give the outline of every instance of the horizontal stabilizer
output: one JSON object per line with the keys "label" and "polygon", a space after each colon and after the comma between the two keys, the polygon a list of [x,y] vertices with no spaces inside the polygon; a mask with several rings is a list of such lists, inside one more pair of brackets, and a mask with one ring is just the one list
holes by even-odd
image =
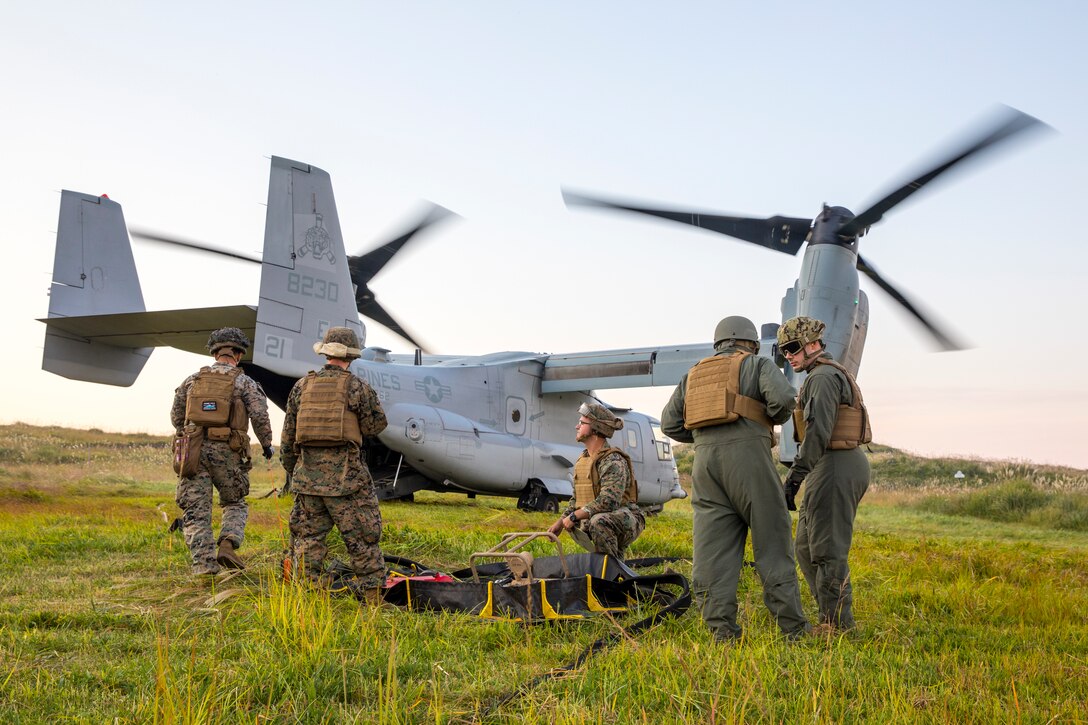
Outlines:
{"label": "horizontal stabilizer", "polygon": [[695,363],[714,354],[713,346],[708,343],[664,347],[638,348],[550,355],[545,362],[542,393],[551,393],[619,388],[676,385]]}
{"label": "horizontal stabilizer", "polygon": [[39,320],[47,324],[47,345],[50,336],[58,337],[62,335],[87,343],[118,349],[169,347],[202,355],[207,354],[206,343],[211,332],[222,327],[239,327],[251,340],[256,324],[256,307],[237,305],[222,307],[48,318]]}
{"label": "horizontal stabilizer", "polygon": [[70,336],[60,331],[49,329],[46,334],[42,366],[44,370],[69,379],[126,387],[133,384],[141,371],[151,352],[151,348],[120,348]]}

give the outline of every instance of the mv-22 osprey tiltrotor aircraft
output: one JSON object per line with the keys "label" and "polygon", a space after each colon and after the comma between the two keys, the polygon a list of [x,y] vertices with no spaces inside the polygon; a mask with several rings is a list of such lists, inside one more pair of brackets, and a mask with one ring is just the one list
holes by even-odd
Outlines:
{"label": "mv-22 osprey tiltrotor aircraft", "polygon": [[[117,385],[131,385],[156,345],[202,354],[209,331],[224,326],[240,326],[255,343],[244,367],[282,408],[294,380],[321,363],[310,347],[330,325],[347,325],[364,334],[359,312],[414,340],[376,301],[366,284],[413,234],[443,216],[435,210],[412,232],[361,257],[346,257],[328,173],[307,165],[273,157],[263,252],[259,305],[146,312],[120,206],[104,198],[63,191],[43,368],[68,378]],[[378,391],[390,424],[366,454],[383,499],[408,496],[421,489],[515,496],[523,508],[550,510],[571,493],[571,467],[581,448],[572,440],[578,405],[595,397],[591,390],[675,384],[695,362],[714,353],[711,343],[561,354],[506,352],[471,357],[423,354],[399,355],[369,347],[351,369]],[[956,345],[857,254],[857,239],[888,210],[952,166],[1040,122],[1016,111],[996,128],[856,216],[842,207],[826,207],[815,220],[785,217],[756,219],[655,209],[566,194],[568,202],[645,213],[717,231],[793,255],[808,241],[799,277],[782,300],[782,319],[804,314],[824,320],[829,351],[856,374],[868,326],[868,302],[857,281],[860,269],[928,328],[946,350]],[[626,428],[611,441],[633,457],[642,503],[653,507],[683,495],[668,442],[658,435],[656,418],[617,408]],[[760,353],[780,360],[775,346],[776,323],[762,326]],[[791,461],[796,451],[787,423],[782,435],[781,460]]]}
{"label": "mv-22 osprey tiltrotor aircraft", "polygon": [[[1037,119],[1010,107],[989,130],[978,135],[927,171],[902,184],[858,215],[841,206],[825,206],[815,219],[788,217],[751,218],[662,208],[603,199],[564,191],[564,197],[568,205],[595,207],[639,213],[703,228],[794,256],[807,241],[799,275],[781,301],[782,322],[795,316],[809,316],[825,322],[824,341],[830,354],[857,376],[866,337],[869,317],[867,296],[859,287],[859,271],[867,276],[913,316],[931,333],[944,351],[960,348],[858,253],[858,241],[884,214],[935,178],[969,158],[1028,129],[1047,127]],[[772,356],[796,389],[805,373],[795,373],[778,353],[776,341],[777,322],[762,325],[760,354]],[[791,420],[784,424],[778,451],[782,462],[792,462],[796,452]]]}
{"label": "mv-22 osprey tiltrotor aircraft", "polygon": [[[273,157],[262,258],[259,305],[146,312],[121,206],[108,198],[63,191],[42,368],[71,379],[125,386],[133,384],[155,346],[167,346],[203,355],[210,331],[227,325],[242,328],[254,343],[243,367],[282,409],[294,381],[324,361],[311,348],[329,326],[352,326],[365,339],[360,312],[415,342],[381,306],[367,287],[371,278],[414,234],[449,213],[437,206],[413,231],[360,257],[346,256],[329,174],[306,164]],[[518,497],[522,508],[556,511],[559,500],[572,495],[571,471],[582,447],[574,441],[579,405],[596,399],[592,389],[676,381],[709,347],[662,351],[656,379],[644,374],[641,384],[627,378],[633,370],[652,367],[611,353],[581,353],[563,356],[510,351],[472,357],[424,354],[418,345],[414,355],[394,355],[381,348],[367,348],[350,369],[377,390],[390,425],[365,452],[381,498],[404,498],[421,489]],[[631,455],[640,489],[640,503],[652,509],[684,496],[668,440],[659,434],[659,420],[633,410],[615,409],[626,425],[610,442]],[[185,246],[202,245],[141,234]]]}

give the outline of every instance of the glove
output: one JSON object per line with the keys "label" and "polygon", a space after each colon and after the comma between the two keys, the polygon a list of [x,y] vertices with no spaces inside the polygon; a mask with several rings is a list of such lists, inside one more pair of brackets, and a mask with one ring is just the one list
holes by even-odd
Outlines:
{"label": "glove", "polygon": [[795,496],[799,492],[804,476],[805,475],[791,468],[783,485],[786,503],[788,511],[797,511],[795,500]]}
{"label": "glove", "polygon": [[267,445],[263,447],[263,455],[266,460],[270,460],[274,454],[274,450],[272,445]]}

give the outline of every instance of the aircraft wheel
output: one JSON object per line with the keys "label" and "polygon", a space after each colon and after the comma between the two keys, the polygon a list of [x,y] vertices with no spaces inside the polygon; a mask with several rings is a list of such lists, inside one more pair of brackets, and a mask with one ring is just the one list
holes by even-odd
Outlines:
{"label": "aircraft wheel", "polygon": [[538,498],[537,507],[538,511],[553,513],[558,513],[559,507],[559,503],[557,497],[551,494],[547,494]]}

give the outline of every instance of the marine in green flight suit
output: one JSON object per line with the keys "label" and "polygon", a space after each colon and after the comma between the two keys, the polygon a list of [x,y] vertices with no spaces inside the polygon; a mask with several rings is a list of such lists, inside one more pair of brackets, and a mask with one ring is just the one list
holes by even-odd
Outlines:
{"label": "marine in green flight suit", "polygon": [[852,611],[852,588],[848,560],[857,508],[869,485],[870,471],[869,461],[859,445],[872,439],[860,390],[850,374],[825,351],[822,339],[824,324],[812,318],[796,317],[784,323],[778,333],[779,348],[795,371],[807,371],[801,387],[795,419],[797,429],[804,432],[798,453],[786,478],[785,491],[790,509],[803,480],[805,491],[799,508],[796,538],[796,551],[800,568],[818,604],[820,624],[839,629],[849,629],[856,626]]}
{"label": "marine in green flight suit", "polygon": [[747,536],[751,530],[756,570],[764,588],[764,602],[783,632],[795,638],[810,629],[802,610],[793,546],[791,520],[784,501],[772,455],[773,425],[787,421],[794,407],[794,390],[772,360],[758,356],[758,335],[752,321],[742,317],[726,317],[715,329],[715,356],[702,361],[686,373],[662,413],[662,431],[675,440],[694,443],[693,486],[693,587],[704,620],[718,641],[738,639],[743,631],[737,622],[737,591]]}

